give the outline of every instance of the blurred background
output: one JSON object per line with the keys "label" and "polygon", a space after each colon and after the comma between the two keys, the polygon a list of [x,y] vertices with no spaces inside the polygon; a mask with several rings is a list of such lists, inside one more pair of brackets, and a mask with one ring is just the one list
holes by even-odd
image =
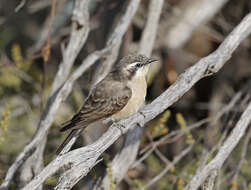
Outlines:
{"label": "blurred background", "polygon": [[[56,73],[62,58],[61,43],[67,44],[71,30],[71,17],[74,4],[74,0],[57,0],[54,9],[54,16],[52,17],[52,0],[1,0],[0,5],[0,183],[2,182],[7,170],[14,161],[17,155],[32,138],[36,130]],[[182,190],[200,164],[200,159],[204,152],[210,152],[217,145],[224,134],[228,135],[238,120],[247,102],[240,98],[232,109],[224,113],[222,117],[213,122],[205,122],[195,129],[190,131],[185,130],[199,121],[215,117],[223,107],[227,105],[238,92],[246,88],[251,76],[251,36],[240,45],[226,65],[217,74],[205,79],[200,80],[186,95],[157,118],[147,124],[141,139],[139,158],[144,154],[144,150],[154,141],[158,141],[174,130],[178,130],[185,133],[162,141],[158,145],[158,152],[154,151],[147,156],[140,166],[128,171],[125,179],[120,185],[120,189],[139,189],[146,184],[152,178],[160,173],[167,165],[160,155],[171,161],[191,144],[196,143],[188,155],[179,162],[152,186],[159,190],[166,189]],[[204,19],[201,12],[209,1],[191,0],[165,0],[161,15],[152,57],[160,59],[159,63],[154,65],[149,74],[148,85],[147,103],[151,102],[170,86],[184,70],[215,50],[233,29],[251,10],[251,0],[233,0],[217,1],[222,5],[216,5],[212,9],[214,13]],[[125,5],[129,1],[117,0],[92,0],[89,6],[91,31],[85,44],[75,62],[73,70],[79,66],[84,58],[91,53],[104,47],[107,39],[114,23],[118,21]],[[58,132],[60,124],[71,117],[80,107],[90,88],[97,68],[99,64],[95,64],[75,83],[73,91],[67,99],[61,106],[49,133],[44,155],[44,165],[48,164],[54,157],[56,149],[66,136]],[[218,189],[251,189],[251,147],[247,146],[245,159],[238,172],[238,179],[233,179],[243,151],[243,142],[242,140],[225,164],[220,174]],[[147,18],[149,0],[142,0],[138,9],[124,37],[120,51],[119,58],[131,53],[136,53]],[[74,189],[88,189],[88,181],[94,181],[103,174],[112,159],[123,143],[123,137],[104,154],[104,160],[94,168],[89,176],[78,183]],[[106,127],[97,127],[89,130],[78,139],[73,148],[82,146],[93,141],[106,131]],[[189,26],[191,18],[193,23],[198,23],[190,32],[187,39],[182,40],[180,35],[187,33],[186,28],[176,26],[184,21]],[[47,179],[44,185],[44,189],[51,189],[56,184],[59,173]],[[18,189],[18,177],[11,184],[11,189]],[[211,0],[211,5],[218,4]]]}

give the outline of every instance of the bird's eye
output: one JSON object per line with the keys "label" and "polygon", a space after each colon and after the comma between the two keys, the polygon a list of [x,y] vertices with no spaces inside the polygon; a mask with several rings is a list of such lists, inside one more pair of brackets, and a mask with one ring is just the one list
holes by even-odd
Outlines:
{"label": "bird's eye", "polygon": [[137,62],[136,67],[141,67],[141,65],[142,64],[138,63]]}

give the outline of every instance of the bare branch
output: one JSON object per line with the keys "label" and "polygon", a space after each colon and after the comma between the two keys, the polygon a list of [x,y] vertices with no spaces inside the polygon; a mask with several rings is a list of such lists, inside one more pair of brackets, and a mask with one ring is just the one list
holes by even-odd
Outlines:
{"label": "bare branch", "polygon": [[26,0],[21,0],[21,1],[15,9],[16,14],[20,9],[22,9],[23,8],[26,2]]}
{"label": "bare branch", "polygon": [[191,145],[184,150],[176,157],[175,158],[171,163],[156,176],[152,179],[144,186],[140,189],[143,190],[149,188],[151,186],[164,176],[172,167],[176,164],[185,156],[192,150],[193,146],[194,145]]}
{"label": "bare branch", "polygon": [[[186,131],[190,131],[196,129],[204,124],[208,122],[213,124],[211,125],[213,125],[227,112],[228,112],[235,106],[237,101],[241,98],[242,93],[240,92],[238,92],[227,105],[222,108],[216,115],[209,118],[204,119],[193,124],[189,126],[188,126]],[[138,165],[144,160],[154,151],[155,151],[156,147],[160,146],[162,144],[170,138],[174,136],[176,137],[180,137],[184,135],[185,133],[185,131],[181,129],[173,131],[172,132],[166,135],[160,139],[152,143],[144,148],[141,152],[141,154],[145,152],[146,152],[141,158],[134,163],[132,167],[136,167]],[[205,159],[203,156],[202,163],[204,163],[206,162],[209,155],[210,154],[205,154]]]}
{"label": "bare branch", "polygon": [[110,46],[113,44],[114,44],[112,47],[111,53],[105,57],[105,60],[95,73],[94,82],[95,83],[99,82],[102,78],[103,79],[110,70],[117,58],[122,40],[123,35],[118,35],[121,34],[125,34],[126,31],[128,27],[132,20],[132,19],[136,12],[138,8],[140,1],[141,0],[132,0],[134,1],[130,1],[130,2],[125,13],[118,24],[114,31],[110,36],[106,44],[106,46]]}
{"label": "bare branch", "polygon": [[[101,154],[116,141],[119,137],[130,129],[135,127],[138,125],[144,126],[144,124],[151,120],[166,109],[180,98],[197,82],[202,78],[209,76],[219,71],[231,56],[233,52],[238,46],[251,32],[251,12],[242,21],[228,36],[215,52],[204,58],[181,74],[174,84],[167,89],[164,93],[157,98],[150,104],[145,106],[136,113],[129,117],[120,121],[117,123],[112,125],[105,134],[100,137],[96,142],[85,147],[74,150],[58,157],[49,164],[27,185],[22,190],[27,190],[34,189],[41,185],[46,178],[53,174],[59,169],[64,166],[68,166],[70,171],[76,171],[76,176],[84,177],[91,168],[95,166],[96,161]],[[238,131],[238,137],[235,132],[230,136],[230,140],[234,134],[235,139],[241,138],[245,129],[243,126],[247,124],[251,118],[247,118],[248,112],[250,113],[250,107],[244,113],[233,132]],[[230,149],[225,145],[229,145],[229,141],[227,140],[222,150],[229,151]],[[226,156],[221,150],[216,159],[223,154]],[[232,143],[230,148],[236,144]],[[77,166],[78,170],[75,170]],[[251,102],[249,106],[251,106]]]}
{"label": "bare branch", "polygon": [[[212,156],[215,151],[220,149],[226,138],[229,130],[225,129],[218,142],[210,151],[210,152],[204,154],[201,159],[201,163],[197,169],[195,175],[200,175],[202,170],[203,170],[206,165],[208,160],[210,156]],[[202,187],[205,189],[212,189],[214,185],[214,180],[218,173],[218,170],[216,170],[216,171],[209,175],[206,180]],[[231,108],[232,107],[235,105],[236,105],[236,101],[239,100],[244,93],[249,87],[250,86],[250,82],[238,93],[237,93],[228,106],[232,104]],[[245,105],[249,102],[250,96],[250,94],[248,94],[244,97],[246,98],[241,99],[241,101],[240,106]],[[227,125],[233,121],[233,118],[228,120]],[[237,99],[235,98],[238,97]],[[234,104],[232,103],[235,102]],[[216,123],[215,121],[214,123]],[[205,152],[207,152],[206,150]]]}
{"label": "bare branch", "polygon": [[154,46],[155,38],[156,40],[156,35],[158,28],[159,24],[159,20],[164,2],[163,0],[151,0],[150,4],[149,5],[149,10],[147,18],[148,18],[146,24],[145,28],[143,32],[141,42],[140,40],[139,52],[140,54],[144,54],[148,56],[150,56],[152,52]]}
{"label": "bare branch", "polygon": [[[48,36],[51,35],[55,40],[55,36],[53,35],[57,29],[58,26],[56,27],[52,25],[51,25],[51,18],[49,15],[44,22],[41,30],[37,35],[37,40],[32,46],[28,48],[28,52],[31,54],[33,54],[42,49],[48,39]],[[73,3],[66,0],[62,0],[57,2],[57,7],[55,11],[55,17],[56,19],[59,15],[64,14],[65,20],[69,19],[72,13],[70,11],[66,13],[67,12],[62,13],[62,9],[65,7],[70,6],[67,4]],[[32,12],[42,8],[45,6],[46,7],[49,1],[37,2],[35,1],[28,9]],[[65,23],[63,22],[59,24],[61,26]],[[52,40],[52,45],[54,42],[54,40]],[[48,27],[50,25],[52,26]]]}
{"label": "bare branch", "polygon": [[[234,176],[232,180],[232,182],[236,182],[234,183],[238,184],[237,182],[239,173],[241,170],[241,168],[246,158],[247,153],[248,149],[248,147],[251,137],[251,127],[250,127],[246,136],[244,140],[242,148],[241,157],[236,169]],[[237,185],[236,187],[233,187],[232,190],[236,190],[237,189]]]}
{"label": "bare branch", "polygon": [[[0,187],[0,189],[8,189],[11,181],[14,175],[17,170],[35,150],[34,156],[41,157],[43,152],[44,148],[41,148],[36,150],[37,146],[43,147],[45,146],[41,146],[46,143],[47,134],[50,127],[56,114],[62,99],[58,98],[61,101],[53,101],[59,95],[58,92],[59,88],[62,86],[71,70],[74,61],[86,40],[89,33],[89,20],[88,5],[89,1],[82,1],[78,0],[74,9],[72,20],[74,21],[72,25],[72,30],[70,39],[69,43],[67,47],[63,52],[63,60],[60,65],[60,66],[53,83],[51,92],[39,123],[37,132],[32,140],[24,149],[19,155],[15,161],[11,166],[8,171],[4,183]],[[33,162],[29,164],[31,166],[38,163]],[[79,24],[80,28],[77,27]]]}
{"label": "bare branch", "polygon": [[202,190],[213,190],[214,185],[214,181],[217,175],[218,175],[218,171],[216,170],[211,173],[213,174],[210,174],[210,175],[206,181],[203,185]]}
{"label": "bare branch", "polygon": [[[116,156],[113,160],[111,166],[111,168],[114,180],[114,181],[117,185],[123,178],[133,162],[134,162],[137,155],[139,146],[140,144],[140,140],[142,133],[142,128],[140,127],[136,127],[133,129],[129,130],[126,137],[125,142],[122,149]],[[106,175],[102,182],[103,183],[101,189],[109,189],[111,181],[107,174]]]}
{"label": "bare branch", "polygon": [[194,190],[198,189],[201,184],[214,172],[219,170],[232,151],[236,146],[237,145],[244,134],[251,120],[250,113],[251,115],[251,101],[248,106],[244,112],[230,135],[221,147],[219,151],[213,160],[208,163],[201,171],[199,174],[195,175],[185,189],[188,190]]}
{"label": "bare branch", "polygon": [[174,26],[170,28],[165,38],[165,44],[166,44],[171,48],[178,48],[182,46],[192,35],[194,30],[212,18],[224,5],[228,0],[194,0],[191,2],[186,2],[185,0],[185,5],[186,7],[181,10],[178,10],[179,14],[179,17],[175,16],[176,17]]}
{"label": "bare branch", "polygon": [[[38,146],[36,150],[30,158],[26,161],[21,170],[20,181],[20,186],[23,186],[33,178],[34,174],[37,174],[42,170],[43,166],[43,156],[44,148],[46,144],[46,139],[43,139],[40,144],[40,146]],[[42,51],[43,52],[44,50],[47,51],[46,55],[43,55],[44,62],[43,66],[44,66],[43,80],[46,80],[45,72],[46,64],[48,61],[50,55],[51,39],[51,31],[53,22],[55,15],[56,6],[57,0],[53,0],[52,2],[50,14],[49,18],[48,33],[46,45]],[[42,190],[42,186],[36,189],[38,190]],[[42,102],[43,104],[43,99]]]}

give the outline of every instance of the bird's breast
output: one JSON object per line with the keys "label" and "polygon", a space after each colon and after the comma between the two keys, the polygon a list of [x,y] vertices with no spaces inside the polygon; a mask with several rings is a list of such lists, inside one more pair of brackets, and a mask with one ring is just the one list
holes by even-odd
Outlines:
{"label": "bird's breast", "polygon": [[131,81],[130,82],[128,86],[129,86],[132,91],[132,95],[125,107],[120,111],[112,116],[115,119],[120,119],[128,116],[138,111],[140,107],[144,104],[146,93],[147,86],[146,81],[144,77],[140,78],[136,78]]}

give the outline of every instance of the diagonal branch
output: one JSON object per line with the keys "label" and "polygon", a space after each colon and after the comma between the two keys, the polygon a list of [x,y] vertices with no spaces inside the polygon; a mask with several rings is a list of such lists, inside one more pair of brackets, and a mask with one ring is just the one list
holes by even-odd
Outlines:
{"label": "diagonal branch", "polygon": [[[0,187],[0,189],[8,189],[10,183],[16,172],[21,166],[32,154],[36,157],[41,157],[43,153],[44,147],[49,129],[53,121],[55,115],[60,105],[61,101],[55,102],[55,98],[59,96],[58,90],[62,85],[65,81],[79,52],[84,44],[88,36],[89,32],[89,20],[88,5],[89,1],[83,1],[77,0],[74,9],[72,18],[73,22],[72,26],[72,30],[69,43],[66,49],[63,49],[63,60],[60,65],[52,86],[51,92],[47,102],[38,126],[38,130],[32,140],[24,149],[19,155],[9,169],[6,176],[4,183]],[[31,162],[28,167],[39,163]]]}
{"label": "diagonal branch", "polygon": [[194,146],[194,144],[193,144],[191,145],[190,145],[185,149],[177,156],[176,155],[175,159],[156,176],[152,179],[145,185],[140,189],[142,190],[147,189],[159,180],[175,165],[190,152],[191,152],[191,151]]}
{"label": "diagonal branch", "polygon": [[[240,171],[241,173],[241,168],[244,162],[245,162],[246,156],[248,152],[248,147],[251,137],[251,127],[250,127],[244,140],[242,147],[241,157],[239,162],[235,171],[235,173],[232,179],[232,183],[234,183],[238,184],[238,178]],[[238,186],[234,187],[232,187],[232,190],[237,190],[237,188]]]}
{"label": "diagonal branch", "polygon": [[212,161],[211,161],[203,168],[199,174],[195,175],[185,189],[188,190],[194,190],[198,189],[201,184],[209,177],[215,172],[219,173],[218,172],[229,155],[239,142],[240,140],[243,136],[251,121],[251,116],[250,118],[251,110],[251,101],[248,106],[244,112],[230,135],[226,140],[222,146],[220,147],[219,151]]}
{"label": "diagonal branch", "polygon": [[[224,107],[214,116],[210,118],[206,118],[209,119],[208,122],[214,123],[222,117],[225,113],[229,111],[235,106],[237,101],[241,98],[241,92],[238,92],[233,98],[230,102],[229,104],[228,104]],[[151,149],[146,152],[138,161],[133,164],[133,168],[134,167],[140,163],[146,158],[154,151],[158,150],[157,147],[161,141],[164,142],[161,139],[159,140],[150,144]],[[140,189],[149,189],[149,187],[153,185],[165,175],[170,169],[171,168],[164,168],[159,174],[153,178],[145,185]],[[178,163],[181,158],[178,161],[177,158],[181,156],[179,154],[178,157],[175,158],[173,162],[169,162],[168,160],[164,160],[166,164],[167,162],[168,164],[168,166],[173,166]],[[174,133],[178,136],[180,136],[184,135],[185,132],[181,130],[178,130],[171,132]],[[190,127],[188,126],[187,130],[195,129],[196,128]],[[165,137],[167,138],[163,137],[162,139],[164,138],[166,141],[168,136]],[[197,125],[195,124],[191,125],[193,126]],[[202,162],[203,164],[204,162],[204,158]],[[198,142],[200,141],[198,140],[197,140]]]}
{"label": "diagonal branch", "polygon": [[132,20],[137,10],[141,0],[132,0],[134,1],[129,1],[125,14],[122,16],[118,24],[114,30],[113,33],[111,33],[107,42],[106,41],[106,46],[110,46],[113,44],[114,44],[112,48],[111,53],[106,56],[105,57],[104,61],[100,67],[99,67],[95,73],[94,82],[95,83],[99,82],[99,81],[105,77],[107,73],[111,70],[112,66],[116,60],[119,53],[120,45],[121,47],[122,39],[123,36],[117,34],[125,34],[126,30],[127,32],[128,27]]}
{"label": "diagonal branch", "polygon": [[[55,159],[42,170],[40,174],[35,177],[30,183],[23,188],[23,190],[29,190],[34,189],[41,185],[45,179],[53,174],[62,167],[67,166],[71,169],[78,167],[78,170],[75,176],[86,176],[90,169],[94,167],[99,156],[118,139],[121,135],[125,133],[130,129],[138,125],[144,126],[144,124],[151,120],[170,106],[183,96],[188,90],[192,88],[194,84],[203,78],[211,75],[217,73],[231,56],[234,51],[238,46],[251,32],[251,13],[249,13],[233,31],[228,36],[218,48],[218,49],[208,56],[202,59],[179,76],[175,83],[171,86],[150,104],[145,106],[138,112],[127,118],[122,120],[116,124],[112,125],[105,134],[100,137],[96,142],[85,147],[74,150],[59,156]],[[247,119],[242,118],[240,124],[238,124],[236,130],[240,129],[243,122],[247,123]],[[225,150],[230,150],[224,145]],[[246,110],[244,117],[248,114]]]}
{"label": "diagonal branch", "polygon": [[[189,39],[192,36],[193,32],[203,24],[209,21],[228,1],[229,0],[193,0],[188,2],[184,1],[183,6],[177,11],[176,9],[176,12],[178,12],[178,16],[175,15],[173,20],[174,26],[171,27],[166,36],[164,40],[164,43],[170,48],[178,49],[179,48],[183,46]],[[163,31],[161,32],[165,32],[167,31]],[[163,39],[159,39],[162,40],[163,42]]]}

